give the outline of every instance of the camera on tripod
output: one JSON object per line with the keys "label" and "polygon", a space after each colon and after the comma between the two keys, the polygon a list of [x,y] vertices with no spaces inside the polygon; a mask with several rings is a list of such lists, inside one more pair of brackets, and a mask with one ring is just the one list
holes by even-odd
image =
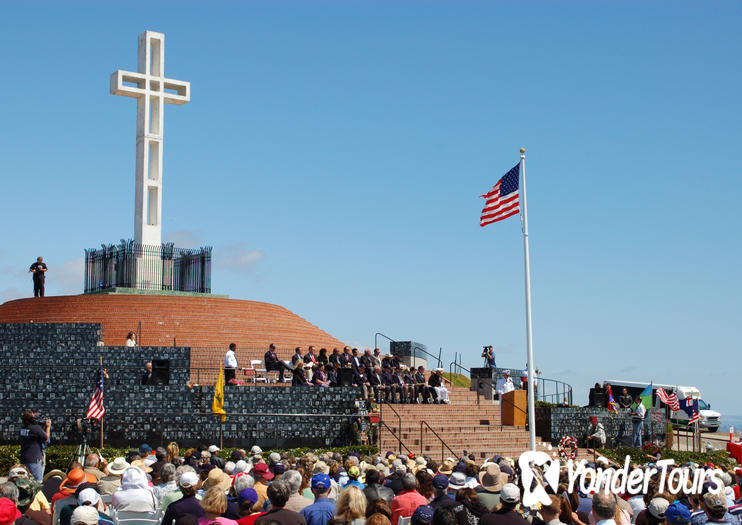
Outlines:
{"label": "camera on tripod", "polygon": [[80,438],[83,443],[87,443],[88,439],[93,432],[97,431],[100,422],[96,419],[90,418],[77,418],[73,424],[72,427],[73,432],[79,435]]}

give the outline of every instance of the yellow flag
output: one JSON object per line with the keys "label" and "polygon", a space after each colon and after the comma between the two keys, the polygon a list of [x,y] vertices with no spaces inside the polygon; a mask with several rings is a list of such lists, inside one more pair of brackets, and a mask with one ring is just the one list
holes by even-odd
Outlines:
{"label": "yellow flag", "polygon": [[226,413],[224,409],[224,374],[223,369],[220,365],[220,370],[217,382],[215,387],[214,396],[212,404],[212,411],[215,415],[217,414],[221,414],[221,420],[223,423],[226,419]]}

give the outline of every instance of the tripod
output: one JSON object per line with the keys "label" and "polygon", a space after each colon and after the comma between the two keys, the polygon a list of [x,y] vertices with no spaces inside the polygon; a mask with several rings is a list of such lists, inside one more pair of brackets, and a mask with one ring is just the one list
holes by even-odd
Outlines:
{"label": "tripod", "polygon": [[92,451],[90,447],[87,442],[87,438],[83,438],[82,444],[80,443],[74,456],[73,455],[73,460],[75,460],[84,466],[85,465],[85,461],[87,457]]}

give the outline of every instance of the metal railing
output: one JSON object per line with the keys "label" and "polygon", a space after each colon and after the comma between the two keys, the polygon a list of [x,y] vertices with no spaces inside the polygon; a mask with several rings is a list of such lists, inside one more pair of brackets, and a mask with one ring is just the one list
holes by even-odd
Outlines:
{"label": "metal railing", "polygon": [[[392,410],[397,419],[398,424],[396,432],[384,422],[383,417],[383,408],[386,403],[379,403],[379,419],[381,424],[383,424],[398,441],[400,453],[403,447],[410,452],[407,448],[403,443],[401,437],[402,430],[401,421],[401,416],[390,404],[388,408]],[[379,447],[381,450],[381,431],[379,434]]]}
{"label": "metal railing", "polygon": [[426,426],[435,436],[440,441],[441,445],[441,461],[443,461],[444,455],[444,447],[451,453],[454,458],[458,457],[456,452],[455,452],[450,448],[436,431],[423,419],[420,423],[420,446],[421,454],[425,453],[423,442],[424,433],[423,431]]}
{"label": "metal railing", "polygon": [[85,266],[84,293],[92,293],[113,288],[127,288],[157,291],[178,291],[204,293],[211,293],[211,247],[203,247],[196,249],[175,248],[172,243],[165,243],[160,246],[150,246],[136,243],[131,240],[121,240],[119,245],[103,245],[98,249],[85,249]]}

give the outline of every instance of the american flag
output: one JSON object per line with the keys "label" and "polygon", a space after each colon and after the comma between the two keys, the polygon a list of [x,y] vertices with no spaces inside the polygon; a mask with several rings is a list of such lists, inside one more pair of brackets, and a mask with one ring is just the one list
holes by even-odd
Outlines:
{"label": "american flag", "polygon": [[688,414],[689,418],[688,424],[692,424],[700,420],[699,405],[698,399],[687,398],[679,401],[680,408]]}
{"label": "american flag", "polygon": [[480,222],[480,226],[484,226],[504,219],[519,213],[519,172],[520,164],[518,164],[507,172],[487,194],[479,196],[486,199],[484,207],[482,211]]}
{"label": "american flag", "polygon": [[103,405],[104,378],[103,369],[104,367],[100,366],[96,388],[91,399],[87,413],[85,418],[101,419],[105,413],[105,409]]}
{"label": "american flag", "polygon": [[680,410],[680,406],[677,395],[675,392],[669,395],[667,393],[663,388],[659,388],[656,393],[658,398],[664,403],[670,407],[672,411],[676,411]]}

